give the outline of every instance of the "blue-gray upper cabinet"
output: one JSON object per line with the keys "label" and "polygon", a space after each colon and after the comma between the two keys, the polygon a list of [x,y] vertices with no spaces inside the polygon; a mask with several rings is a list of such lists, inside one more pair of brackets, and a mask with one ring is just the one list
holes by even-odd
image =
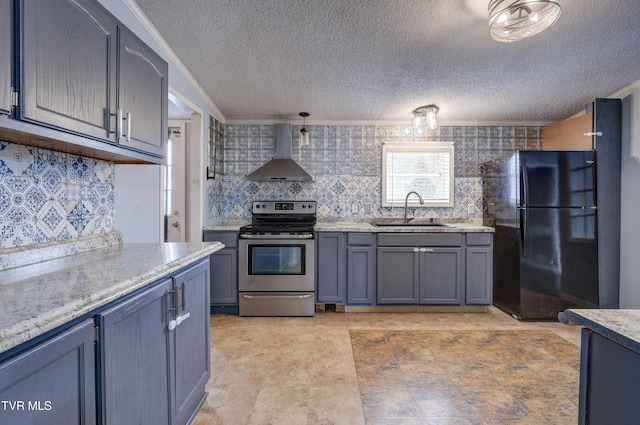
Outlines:
{"label": "blue-gray upper cabinet", "polygon": [[468,233],[466,243],[466,304],[471,305],[492,305],[493,270],[493,235],[490,233]]}
{"label": "blue-gray upper cabinet", "polygon": [[[20,4],[20,101],[15,118],[131,149],[160,158],[156,162],[162,162],[167,135],[168,67],[166,62],[135,36],[95,0],[22,0]],[[96,150],[95,144],[86,143],[91,149]]]}
{"label": "blue-gray upper cabinet", "polygon": [[12,64],[12,16],[11,12],[12,4],[12,0],[0,0],[0,114],[11,114],[11,78],[12,72],[11,68]]}
{"label": "blue-gray upper cabinet", "polygon": [[210,306],[233,306],[238,305],[238,232],[214,231],[203,231],[203,242],[209,242],[218,241],[224,244],[224,248],[210,255],[211,274],[210,283]]}
{"label": "blue-gray upper cabinet", "polygon": [[171,397],[170,386],[175,376],[175,366],[172,360],[175,356],[175,345],[172,340],[175,330],[169,330],[170,323],[174,323],[173,304],[175,300],[174,283],[169,278],[105,312],[99,316],[101,334],[99,346],[101,350],[102,366],[102,423],[106,425],[131,423],[142,424],[170,425],[176,402]]}
{"label": "blue-gray upper cabinet", "polygon": [[120,114],[120,122],[123,127],[119,141],[120,145],[164,157],[164,152],[168,135],[168,66],[165,61],[127,29],[120,25],[119,30],[118,110]]}
{"label": "blue-gray upper cabinet", "polygon": [[116,119],[110,115],[116,113],[116,66],[118,21],[93,0],[32,0],[20,2],[21,42],[20,104],[17,117],[23,120],[58,128],[116,144]]}
{"label": "blue-gray upper cabinet", "polygon": [[28,425],[45,424],[60,424],[75,425],[96,424],[94,340],[94,322],[90,319],[67,330],[51,339],[32,348],[0,365],[0,398],[6,405],[0,408],[0,423]]}
{"label": "blue-gray upper cabinet", "polygon": [[317,301],[320,303],[337,303],[344,304],[346,296],[345,281],[346,281],[345,254],[345,233],[317,232],[317,272],[316,276],[317,288]]}
{"label": "blue-gray upper cabinet", "polygon": [[347,304],[375,305],[376,258],[375,241],[374,234],[368,233],[351,232],[347,234]]}

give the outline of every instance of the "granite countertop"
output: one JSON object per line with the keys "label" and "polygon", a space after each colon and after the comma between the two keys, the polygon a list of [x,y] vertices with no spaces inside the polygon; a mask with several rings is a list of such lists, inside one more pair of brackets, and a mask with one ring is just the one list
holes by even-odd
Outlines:
{"label": "granite countertop", "polygon": [[[469,223],[446,223],[448,227],[440,226],[429,227],[427,226],[400,226],[378,227],[374,226],[367,222],[318,222],[315,226],[316,232],[361,232],[384,233],[394,232],[395,233],[407,233],[411,232],[428,233],[462,233],[494,232],[494,228],[492,227]],[[236,224],[234,223],[226,224],[203,227],[203,231],[238,231],[243,224]]]}
{"label": "granite countertop", "polygon": [[464,233],[487,232],[494,232],[494,228],[485,226],[468,223],[446,223],[446,226],[399,226],[377,227],[365,222],[355,222],[351,223],[347,222],[329,222],[325,223],[316,223],[315,230],[319,232],[362,232],[385,233],[393,232],[394,233],[407,233],[411,232],[428,233]]}
{"label": "granite countertop", "polygon": [[558,318],[562,323],[569,324],[579,324],[639,354],[640,354],[640,310],[626,309],[570,309],[558,314]]}
{"label": "granite countertop", "polygon": [[[22,250],[22,257],[29,258],[27,264],[9,267],[5,264],[0,272],[0,354],[8,350],[69,322],[176,271],[223,248],[223,244],[216,242],[137,244],[107,243],[101,248],[95,248],[96,243],[81,247],[75,253],[72,244],[63,242],[58,252],[64,252],[66,256],[51,257],[51,251],[40,258],[27,250]],[[19,252],[7,252],[8,257],[15,256]]]}

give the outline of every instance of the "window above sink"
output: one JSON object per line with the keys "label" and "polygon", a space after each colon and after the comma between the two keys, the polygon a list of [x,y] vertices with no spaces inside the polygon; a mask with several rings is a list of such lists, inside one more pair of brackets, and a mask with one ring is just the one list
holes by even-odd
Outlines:
{"label": "window above sink", "polygon": [[408,207],[454,207],[454,142],[426,142],[419,143],[385,144],[382,149],[382,207],[393,207],[404,206],[405,198],[410,191],[416,191],[421,194],[424,200],[424,204],[420,204],[417,197],[409,197]]}

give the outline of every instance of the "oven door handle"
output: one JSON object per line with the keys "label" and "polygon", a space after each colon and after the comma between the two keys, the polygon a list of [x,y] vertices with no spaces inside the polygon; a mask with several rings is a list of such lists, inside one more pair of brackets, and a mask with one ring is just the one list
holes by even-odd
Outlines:
{"label": "oven door handle", "polygon": [[278,295],[274,294],[256,295],[241,294],[241,297],[245,299],[304,299],[310,298],[314,295],[312,294],[290,295]]}
{"label": "oven door handle", "polygon": [[313,233],[297,234],[292,235],[290,234],[283,235],[285,234],[276,235],[248,234],[243,233],[239,235],[241,239],[264,239],[268,240],[281,239],[313,239]]}

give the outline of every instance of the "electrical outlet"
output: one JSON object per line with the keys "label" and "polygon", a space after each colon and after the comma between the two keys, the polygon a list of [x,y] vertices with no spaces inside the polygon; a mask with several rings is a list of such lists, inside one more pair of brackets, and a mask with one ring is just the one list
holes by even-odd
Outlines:
{"label": "electrical outlet", "polygon": [[352,203],[351,206],[351,213],[353,214],[357,214],[359,210],[359,207],[357,203]]}
{"label": "electrical outlet", "polygon": [[488,203],[487,206],[487,210],[488,214],[492,214],[491,215],[495,214],[495,203]]}
{"label": "electrical outlet", "polygon": [[468,215],[469,214],[473,214],[475,212],[475,208],[474,204],[469,204],[467,208]]}

